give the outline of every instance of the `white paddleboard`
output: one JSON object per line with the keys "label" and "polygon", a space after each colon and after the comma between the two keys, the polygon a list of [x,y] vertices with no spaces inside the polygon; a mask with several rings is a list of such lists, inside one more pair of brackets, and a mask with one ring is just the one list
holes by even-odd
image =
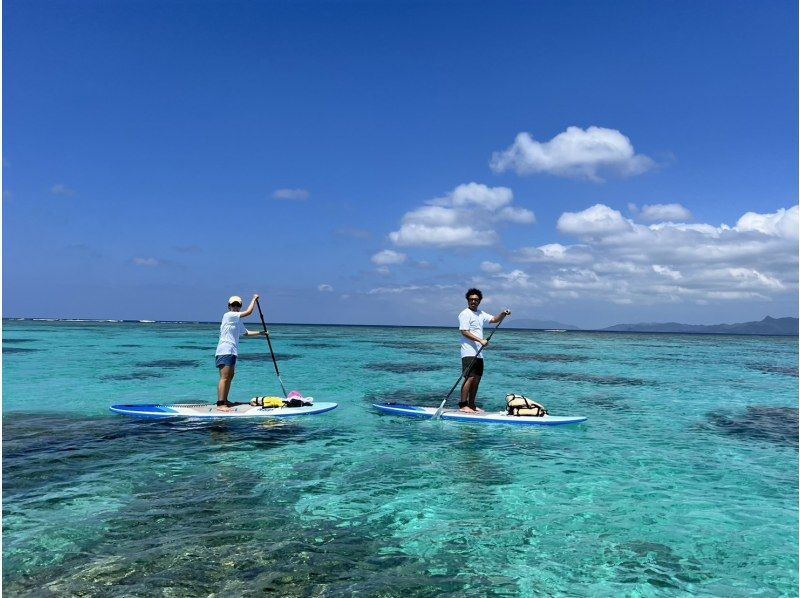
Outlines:
{"label": "white paddleboard", "polygon": [[[441,419],[451,421],[492,424],[504,424],[542,426],[550,426],[575,424],[586,421],[587,417],[579,416],[559,416],[547,415],[540,417],[527,417],[513,416],[503,412],[466,413],[456,409],[447,409],[442,412]],[[384,413],[429,419],[436,413],[437,407],[423,407],[389,403],[373,404],[375,408]]]}
{"label": "white paddleboard", "polygon": [[229,411],[219,411],[214,403],[202,403],[171,404],[165,405],[149,404],[111,405],[110,410],[116,413],[137,417],[154,418],[184,417],[201,418],[282,418],[305,415],[316,415],[335,409],[339,404],[331,402],[319,402],[309,406],[295,407],[264,408],[247,404],[233,406]]}

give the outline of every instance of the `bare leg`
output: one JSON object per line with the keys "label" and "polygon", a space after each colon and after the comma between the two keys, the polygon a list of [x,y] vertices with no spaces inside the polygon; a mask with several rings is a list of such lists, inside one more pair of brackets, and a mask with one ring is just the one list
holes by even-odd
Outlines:
{"label": "bare leg", "polygon": [[[480,381],[480,377],[472,376],[465,379],[461,389],[460,410],[469,413],[475,413],[474,404],[475,400],[474,398],[477,391],[477,385]],[[473,392],[473,386],[475,389]]]}
{"label": "bare leg", "polygon": [[[219,369],[220,373],[220,377],[218,385],[218,397],[217,401],[219,410],[226,411],[231,409],[223,404],[228,403],[228,397],[235,371],[234,367],[230,366],[224,366]],[[219,406],[221,402],[223,406]]]}
{"label": "bare leg", "polygon": [[473,376],[469,379],[472,380],[472,384],[470,385],[468,403],[469,407],[476,412],[481,412],[484,411],[476,406],[476,399],[478,390],[481,380],[481,376]]}

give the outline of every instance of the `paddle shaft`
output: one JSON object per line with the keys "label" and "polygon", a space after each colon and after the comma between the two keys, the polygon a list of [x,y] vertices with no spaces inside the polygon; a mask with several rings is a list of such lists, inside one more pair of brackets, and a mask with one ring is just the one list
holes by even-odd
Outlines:
{"label": "paddle shaft", "polygon": [[266,334],[266,338],[268,343],[270,352],[276,373],[277,376],[285,398],[287,396],[287,392],[282,381],[273,349],[271,343],[270,337],[267,329],[260,303],[258,299],[256,299],[256,303],[260,317],[263,328]]}
{"label": "paddle shaft", "polygon": [[[473,358],[469,365],[461,374],[447,395],[443,400],[433,417],[433,419],[439,419],[444,408],[445,404],[450,397],[462,378],[466,378],[471,370],[483,349],[486,345],[482,345]],[[502,322],[502,319],[491,332],[487,338],[487,344],[491,339],[494,333],[499,327]]]}

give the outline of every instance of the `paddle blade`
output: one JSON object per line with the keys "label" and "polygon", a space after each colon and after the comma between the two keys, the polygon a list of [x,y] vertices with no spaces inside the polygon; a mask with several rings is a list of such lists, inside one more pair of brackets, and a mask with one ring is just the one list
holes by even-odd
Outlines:
{"label": "paddle blade", "polygon": [[445,404],[447,399],[445,398],[442,402],[437,410],[434,414],[432,418],[433,419],[435,420],[440,418],[443,412]]}

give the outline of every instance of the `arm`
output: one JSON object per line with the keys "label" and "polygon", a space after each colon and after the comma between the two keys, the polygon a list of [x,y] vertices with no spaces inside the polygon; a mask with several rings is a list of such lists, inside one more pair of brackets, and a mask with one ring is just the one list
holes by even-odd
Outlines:
{"label": "arm", "polygon": [[488,344],[488,340],[480,338],[473,334],[468,330],[463,330],[462,328],[461,332],[462,336],[483,346],[485,346]]}
{"label": "arm", "polygon": [[248,337],[269,336],[269,335],[268,331],[248,331],[243,335],[241,336]]}
{"label": "arm", "polygon": [[[259,296],[258,294],[254,294],[250,304],[246,310],[240,313],[240,319],[247,316],[251,315],[256,305]],[[269,334],[267,330],[259,331],[253,331],[245,330],[245,333],[241,336],[248,337],[253,337],[264,336],[268,338]]]}
{"label": "arm", "polygon": [[240,318],[244,318],[250,316],[253,312],[255,308],[256,304],[256,300],[259,298],[259,294],[254,294],[252,299],[247,309],[240,312]]}
{"label": "arm", "polygon": [[509,309],[505,309],[498,315],[491,318],[490,323],[499,323],[503,321],[507,316],[511,314],[511,312]]}

